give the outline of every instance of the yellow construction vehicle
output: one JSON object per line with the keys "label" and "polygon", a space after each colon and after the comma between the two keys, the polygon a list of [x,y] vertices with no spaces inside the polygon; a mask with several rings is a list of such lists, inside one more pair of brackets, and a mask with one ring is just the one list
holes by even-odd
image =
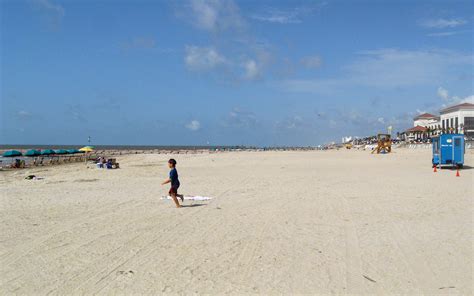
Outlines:
{"label": "yellow construction vehicle", "polygon": [[371,153],[373,153],[372,154],[376,152],[377,154],[381,153],[385,154],[386,153],[390,153],[391,151],[391,135],[389,134],[378,134],[377,137],[377,145]]}

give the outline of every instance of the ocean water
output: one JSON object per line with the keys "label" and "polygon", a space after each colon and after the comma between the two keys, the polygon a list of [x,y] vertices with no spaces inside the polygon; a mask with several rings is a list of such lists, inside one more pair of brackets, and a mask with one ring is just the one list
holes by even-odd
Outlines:
{"label": "ocean water", "polygon": [[[151,146],[145,145],[91,145],[95,147],[95,150],[191,150],[214,149],[228,149],[245,148],[242,146],[190,146],[192,145],[186,146],[160,145],[155,145]],[[88,145],[0,145],[0,151],[13,149],[20,150],[37,149],[41,150],[48,149],[77,149]]]}
{"label": "ocean water", "polygon": [[[95,147],[95,151],[108,150],[142,150],[140,151],[159,150],[173,151],[180,150],[198,150],[231,149],[245,148],[241,146],[170,146],[156,146],[134,145],[92,145]],[[87,145],[0,145],[0,155],[7,150],[18,150],[24,153],[25,152],[30,149],[44,150],[47,149],[78,149]],[[7,167],[17,159],[24,160],[26,164],[32,163],[35,157],[26,157],[22,156],[16,157],[4,157],[0,156],[0,167]],[[43,157],[46,162],[49,158],[67,157],[67,155],[62,156],[37,156],[39,157]]]}

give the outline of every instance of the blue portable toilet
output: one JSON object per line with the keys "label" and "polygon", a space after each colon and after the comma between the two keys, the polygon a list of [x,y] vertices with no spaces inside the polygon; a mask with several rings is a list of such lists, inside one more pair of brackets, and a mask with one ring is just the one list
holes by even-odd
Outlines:
{"label": "blue portable toilet", "polygon": [[454,167],[462,168],[464,163],[465,143],[463,134],[443,134],[432,138],[432,147],[433,155],[432,162],[433,166],[450,165]]}

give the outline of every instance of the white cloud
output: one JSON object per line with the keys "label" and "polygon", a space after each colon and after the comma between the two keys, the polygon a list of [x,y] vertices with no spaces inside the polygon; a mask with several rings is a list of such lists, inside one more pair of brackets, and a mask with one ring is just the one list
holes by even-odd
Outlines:
{"label": "white cloud", "polygon": [[377,120],[377,122],[381,124],[385,124],[385,119],[383,117],[379,117]]}
{"label": "white cloud", "polygon": [[234,108],[222,122],[222,125],[226,127],[241,128],[254,128],[257,126],[258,122],[256,115],[252,112],[247,111],[239,109],[240,108]]}
{"label": "white cloud", "polygon": [[260,69],[256,61],[251,59],[252,60],[247,60],[243,65],[245,71],[244,76],[244,78],[250,80],[254,80],[260,77]]}
{"label": "white cloud", "polygon": [[185,51],[185,63],[188,69],[196,71],[212,71],[218,73],[219,78],[227,82],[234,83],[244,80],[254,80],[262,78],[265,70],[269,67],[273,58],[269,50],[268,43],[262,41],[247,30],[248,24],[242,16],[238,5],[231,0],[186,0],[185,5],[177,5],[182,9],[177,12],[177,16],[190,23],[195,27],[210,33],[211,37],[212,46],[207,47],[187,46]]}
{"label": "white cloud", "polygon": [[469,103],[474,104],[474,95],[469,95],[471,96],[466,97],[459,102],[461,103]]}
{"label": "white cloud", "polygon": [[16,117],[21,121],[27,121],[33,118],[33,116],[29,111],[21,110],[16,113]]}
{"label": "white cloud", "polygon": [[473,32],[469,30],[462,30],[460,31],[451,31],[439,32],[427,34],[427,36],[432,37],[445,37],[462,34],[470,32]]}
{"label": "white cloud", "polygon": [[262,78],[264,67],[270,63],[271,57],[264,51],[258,50],[255,57],[236,58],[234,61],[224,56],[213,47],[186,46],[184,59],[186,66],[189,70],[202,72],[206,71],[219,73],[220,77],[233,80],[233,81],[242,79],[245,80],[256,80]]}
{"label": "white cloud", "polygon": [[258,44],[253,46],[250,50],[254,52],[250,57],[246,57],[241,64],[244,70],[243,78],[247,80],[255,80],[263,78],[265,70],[267,70],[273,64],[274,60],[274,56],[268,48],[266,44]]}
{"label": "white cloud", "polygon": [[447,99],[445,104],[442,105],[442,107],[447,107],[447,106],[459,104],[464,103],[469,103],[474,104],[474,95],[472,95],[462,98],[458,96],[453,96]]}
{"label": "white cloud", "polygon": [[211,3],[207,3],[204,1],[200,1],[194,0],[196,1],[191,1],[192,8],[195,14],[196,20],[196,25],[202,28],[212,30],[216,27],[218,13],[216,8]]}
{"label": "white cloud", "polygon": [[297,115],[287,121],[287,128],[292,129],[296,128],[302,125],[303,121],[303,118]]}
{"label": "white cloud", "polygon": [[65,12],[64,8],[59,4],[54,4],[52,1],[48,0],[35,0],[34,2],[38,4],[40,7],[51,12],[55,13],[60,16],[64,16]]}
{"label": "white cloud", "polygon": [[15,113],[16,116],[19,121],[28,121],[32,119],[33,117],[32,113],[28,111],[24,110],[21,110]]}
{"label": "white cloud", "polygon": [[318,68],[321,66],[322,62],[321,57],[319,56],[308,56],[301,59],[301,64],[307,68]]}
{"label": "white cloud", "polygon": [[443,87],[439,87],[437,91],[437,95],[442,99],[444,103],[441,106],[442,108],[452,105],[464,103],[469,103],[474,104],[474,95],[472,95],[462,98],[458,96],[450,96],[448,90],[444,89]]}
{"label": "white cloud", "polygon": [[274,23],[288,24],[291,23],[298,23],[302,22],[300,20],[293,17],[294,16],[282,15],[270,15],[266,16],[258,15],[254,15],[250,17],[256,20]]}
{"label": "white cloud", "polygon": [[183,18],[191,21],[196,27],[204,30],[216,32],[217,31],[223,31],[229,29],[240,29],[246,24],[241,16],[239,8],[232,0],[190,0],[188,5],[185,8]]}
{"label": "white cloud", "polygon": [[264,14],[256,14],[249,16],[253,19],[259,21],[273,23],[286,24],[290,24],[301,23],[300,15],[296,9],[291,10],[287,11],[276,9],[270,9]]}
{"label": "white cloud", "polygon": [[447,101],[449,98],[449,94],[447,90],[442,87],[439,87],[437,91],[437,95],[445,101]]}
{"label": "white cloud", "polygon": [[423,20],[419,22],[419,25],[425,28],[434,29],[452,28],[467,24],[467,21],[461,18],[449,19],[437,18],[439,19],[429,19]]}
{"label": "white cloud", "polygon": [[27,111],[23,110],[19,110],[21,111],[18,111],[17,115],[21,117],[27,117],[31,116],[31,113]]}
{"label": "white cloud", "polygon": [[361,52],[359,58],[353,63],[347,67],[347,70],[352,73],[352,79],[359,83],[369,86],[381,86],[385,87],[418,85],[431,82],[438,77],[441,72],[450,65],[459,64],[470,61],[472,63],[472,55],[468,56],[446,51],[406,51],[394,49],[384,49],[371,51]]}
{"label": "white cloud", "polygon": [[201,126],[200,122],[196,120],[192,120],[192,121],[186,124],[185,127],[190,130],[192,131],[196,131],[200,129],[201,127]]}
{"label": "white cloud", "polygon": [[319,79],[310,79],[288,80],[280,84],[289,91],[306,92],[329,94],[348,87],[369,87],[382,89],[424,85],[428,85],[440,80],[455,67],[465,67],[474,64],[474,56],[471,54],[464,54],[452,51],[432,50],[422,50],[410,51],[394,49],[384,49],[360,52],[355,60],[341,69],[345,72],[339,78]]}
{"label": "white cloud", "polygon": [[227,63],[226,58],[219,53],[214,48],[210,47],[186,46],[185,62],[187,67],[192,70],[199,71],[205,70],[209,70],[225,64]]}
{"label": "white cloud", "polygon": [[45,15],[50,24],[52,29],[56,30],[60,28],[61,22],[65,14],[65,9],[60,4],[56,4],[51,0],[32,0],[32,1],[39,10],[41,12]]}
{"label": "white cloud", "polygon": [[297,7],[289,9],[271,8],[267,7],[263,13],[251,14],[250,18],[258,21],[271,23],[284,24],[297,24],[302,22],[303,17],[311,14],[316,11],[320,9],[328,3],[322,1],[321,3],[309,6],[305,6]]}
{"label": "white cloud", "polygon": [[275,122],[275,128],[278,130],[286,130],[286,129],[290,130],[303,128],[308,127],[311,123],[307,121],[304,120],[301,116],[297,115],[294,116],[285,118],[284,120]]}

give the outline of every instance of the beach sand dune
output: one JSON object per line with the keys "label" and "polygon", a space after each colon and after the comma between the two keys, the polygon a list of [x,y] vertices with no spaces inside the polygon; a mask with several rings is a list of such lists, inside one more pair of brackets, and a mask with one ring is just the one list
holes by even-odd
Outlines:
{"label": "beach sand dune", "polygon": [[[167,176],[166,155],[143,154],[120,157],[120,170],[102,170],[77,164],[4,172],[0,172],[1,196],[0,250],[1,282],[0,293],[36,294],[135,293],[245,293],[396,294],[473,294],[473,170],[469,167],[461,171],[461,177],[455,177],[455,171],[445,170],[432,173],[430,150],[398,150],[389,155],[370,155],[368,151],[244,152],[192,155],[172,155],[177,159],[183,194],[214,197],[210,202],[185,202],[186,208],[174,209],[171,201],[160,199],[169,189],[158,184]],[[40,180],[24,180],[29,173],[45,178]],[[466,164],[474,166],[471,150],[466,156]]]}

